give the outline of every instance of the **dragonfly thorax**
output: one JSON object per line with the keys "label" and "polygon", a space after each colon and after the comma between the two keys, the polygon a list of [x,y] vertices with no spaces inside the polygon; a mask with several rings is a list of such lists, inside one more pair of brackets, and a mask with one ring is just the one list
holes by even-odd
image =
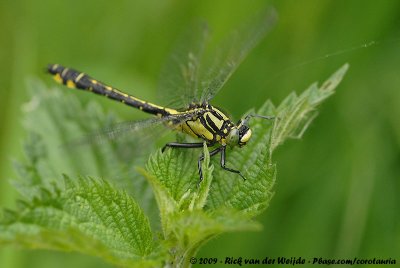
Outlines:
{"label": "dragonfly thorax", "polygon": [[217,143],[219,143],[224,146],[228,145],[232,147],[238,146],[241,147],[245,145],[250,140],[252,133],[251,129],[249,127],[249,120],[252,116],[249,115],[240,120],[236,125],[231,121],[227,115],[217,108],[209,104],[202,104],[204,105],[193,106],[188,110],[179,113],[186,115],[186,119],[173,126],[174,128],[192,136],[205,140],[210,145]]}

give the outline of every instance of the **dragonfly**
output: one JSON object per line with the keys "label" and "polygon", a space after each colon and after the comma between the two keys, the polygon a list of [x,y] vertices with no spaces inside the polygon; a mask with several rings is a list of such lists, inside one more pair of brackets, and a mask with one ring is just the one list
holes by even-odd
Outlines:
{"label": "dragonfly", "polygon": [[[48,64],[47,69],[48,73],[52,75],[55,81],[70,88],[91,92],[125,104],[156,117],[140,121],[128,122],[128,129],[142,129],[149,125],[162,123],[168,128],[185,134],[199,140],[199,142],[169,142],[162,149],[162,153],[168,148],[179,148],[190,149],[203,147],[205,142],[207,147],[215,147],[209,153],[210,157],[220,154],[220,165],[222,169],[237,174],[245,180],[246,179],[242,172],[226,165],[226,147],[244,147],[249,141],[252,134],[249,122],[254,117],[270,120],[276,117],[256,114],[247,114],[235,124],[229,116],[220,109],[209,103],[212,99],[223,86],[252,49],[262,40],[272,27],[276,18],[275,11],[269,10],[234,33],[212,54],[207,59],[211,59],[212,63],[204,65],[203,53],[208,36],[208,28],[203,26],[199,34],[194,37],[184,37],[185,42],[190,43],[178,49],[166,69],[171,74],[165,74],[165,81],[162,85],[165,95],[176,96],[170,104],[180,108],[155,104],[133,96],[93,78],[87,74],[58,64]],[[200,153],[197,163],[199,177],[199,184],[203,179],[202,163],[204,160],[204,154]]]}

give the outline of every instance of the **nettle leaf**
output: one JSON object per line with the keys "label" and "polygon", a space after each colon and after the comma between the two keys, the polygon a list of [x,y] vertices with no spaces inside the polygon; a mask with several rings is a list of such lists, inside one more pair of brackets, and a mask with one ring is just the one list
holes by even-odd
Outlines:
{"label": "nettle leaf", "polygon": [[231,209],[222,209],[218,210],[212,211],[197,210],[180,212],[169,215],[170,221],[174,223],[171,226],[171,240],[177,238],[174,247],[176,254],[172,254],[173,261],[179,267],[189,263],[189,258],[195,256],[200,247],[208,241],[218,235],[225,232],[246,231],[258,231],[261,229],[261,225],[251,220],[244,214]]}
{"label": "nettle leaf", "polygon": [[[245,182],[238,176],[219,168],[219,159],[215,159],[214,163],[215,167],[212,174],[213,178],[206,208],[213,209],[223,206],[233,207],[241,210],[262,211],[272,194],[271,190],[275,180],[276,168],[271,160],[272,152],[288,138],[300,138],[316,115],[316,107],[325,99],[334,93],[334,89],[340,82],[348,68],[347,64],[341,68],[319,87],[314,83],[298,97],[295,93],[290,94],[277,108],[269,100],[255,113],[260,115],[277,116],[274,120],[268,121],[255,117],[251,123],[252,134],[251,140],[244,148],[227,149],[227,165],[242,171],[247,179]],[[163,154],[159,151],[151,157],[147,167],[148,172],[157,178],[162,185],[167,189],[174,200],[179,200],[189,190],[194,191],[198,180],[197,161],[201,153],[201,150],[174,149]]]}
{"label": "nettle leaf", "polygon": [[40,196],[36,197],[29,203],[24,202],[16,212],[8,211],[0,224],[0,244],[16,244],[31,248],[54,249],[65,251],[75,251],[100,257],[119,266],[140,267],[159,265],[162,260],[160,250],[154,243],[148,219],[138,205],[126,192],[117,190],[103,180],[98,180],[91,178],[81,178],[73,180],[65,176],[65,186],[62,190],[57,188],[49,189],[42,188]]}
{"label": "nettle leaf", "polygon": [[255,113],[262,115],[273,115],[277,117],[271,122],[267,122],[262,119],[254,119],[251,127],[253,131],[252,138],[245,148],[233,150],[228,156],[228,164],[242,171],[247,180],[244,182],[237,178],[228,174],[221,169],[216,168],[213,174],[214,178],[213,183],[211,186],[208,208],[213,209],[224,207],[234,208],[241,211],[246,211],[252,216],[259,214],[267,207],[269,202],[273,195],[272,189],[274,185],[276,176],[276,166],[272,160],[272,154],[276,147],[284,142],[287,138],[300,138],[304,132],[316,115],[316,107],[324,100],[333,94],[336,87],[342,79],[348,68],[347,63],[335,73],[325,82],[319,87],[314,83],[298,97],[294,92],[290,95],[276,108],[269,100]]}
{"label": "nettle leaf", "polygon": [[[212,177],[212,173],[213,167],[209,165],[209,155],[207,147],[204,144],[203,153],[205,156],[202,166],[203,170],[203,180],[200,184],[197,166],[197,161],[201,151],[196,149],[197,155],[191,150],[169,150],[164,153],[160,151],[153,154],[150,158],[147,167],[147,171],[139,168],[139,172],[143,174],[148,180],[153,188],[160,212],[162,226],[165,238],[169,236],[175,223],[171,216],[182,211],[186,211],[201,210],[206,203]],[[195,176],[198,180],[192,180]]]}
{"label": "nettle leaf", "polygon": [[333,94],[335,89],[342,79],[348,68],[348,64],[346,64],[336,72],[318,88],[317,83],[314,83],[300,95],[298,96],[294,93],[288,96],[277,108],[277,114],[281,120],[278,119],[272,130],[272,136],[270,148],[271,152],[279,145],[283,143],[288,138],[301,138],[304,132],[312,121],[317,116],[317,112],[315,109],[320,103]]}
{"label": "nettle leaf", "polygon": [[15,165],[19,178],[12,182],[24,197],[30,197],[36,194],[36,188],[56,182],[61,186],[62,178],[61,174],[67,174],[74,178],[82,175],[106,178],[120,188],[125,190],[137,200],[140,205],[149,216],[155,218],[157,217],[157,210],[152,191],[144,178],[134,170],[136,166],[143,166],[147,160],[149,152],[154,144],[140,141],[141,135],[135,135],[134,139],[129,137],[130,132],[126,132],[124,136],[117,140],[111,140],[105,135],[99,135],[105,131],[116,126],[120,121],[114,114],[104,112],[95,100],[83,105],[79,100],[82,95],[56,88],[47,89],[43,83],[37,80],[29,80],[28,87],[33,98],[23,106],[24,115],[23,124],[28,133],[28,137],[24,144],[24,152],[26,157],[25,161],[15,161]]}
{"label": "nettle leaf", "polygon": [[[238,220],[235,216],[238,212],[245,221],[265,210],[273,195],[273,188],[276,177],[276,166],[272,159],[272,152],[288,138],[299,138],[304,132],[316,115],[315,108],[325,99],[333,94],[335,88],[340,82],[348,68],[347,63],[319,87],[314,83],[298,97],[295,93],[289,95],[277,108],[268,100],[255,114],[270,116],[276,116],[275,120],[268,121],[264,119],[254,118],[251,125],[252,131],[252,140],[243,148],[235,148],[227,151],[227,166],[240,170],[246,178],[246,182],[235,174],[228,172],[219,167],[219,159],[212,159],[212,164],[207,170],[207,163],[203,163],[203,170],[206,170],[212,180],[207,180],[203,183],[210,186],[206,193],[205,203],[201,203],[202,215],[215,215],[216,211],[230,211],[230,213],[220,215],[219,223],[210,221],[206,224],[208,231],[202,231],[191,243],[200,245],[210,237],[228,230],[220,227],[229,225],[222,224]],[[169,238],[173,237],[181,243],[188,238],[185,228],[175,229],[177,222],[192,223],[198,216],[194,216],[197,212],[190,205],[198,193],[202,192],[201,185],[198,189],[195,184],[198,182],[197,161],[201,153],[197,150],[176,149],[166,153],[156,152],[150,159],[147,166],[147,172],[142,171],[150,181],[156,194],[161,214],[164,236]],[[247,225],[251,230],[250,225],[243,224],[238,230]],[[235,229],[235,225],[231,225],[229,230]],[[204,147],[204,153],[208,154],[208,150]]]}
{"label": "nettle leaf", "polygon": [[[150,180],[153,185],[153,188],[162,189],[168,197],[176,203],[176,210],[181,210],[197,208],[201,209],[205,204],[209,187],[212,180],[212,173],[213,167],[209,165],[209,153],[205,144],[202,152],[200,148],[196,150],[180,150],[170,149],[163,153],[159,151],[152,155],[149,160],[147,167],[148,172],[152,175],[144,173]],[[200,183],[197,163],[199,158],[202,153],[205,155],[205,159],[202,161],[203,179]],[[157,178],[157,185],[150,179],[153,177]]]}

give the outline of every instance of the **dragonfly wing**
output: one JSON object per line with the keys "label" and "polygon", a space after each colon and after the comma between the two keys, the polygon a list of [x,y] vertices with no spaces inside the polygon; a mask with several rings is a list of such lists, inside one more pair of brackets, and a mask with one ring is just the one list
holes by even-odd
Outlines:
{"label": "dragonfly wing", "polygon": [[252,49],[263,39],[273,26],[277,18],[277,15],[275,10],[271,8],[252,18],[253,19],[240,28],[229,35],[216,50],[214,50],[212,54],[207,55],[208,63],[202,65],[201,76],[202,85],[201,83],[202,94],[200,99],[201,103],[208,102],[212,99],[223,86]]}
{"label": "dragonfly wing", "polygon": [[198,102],[199,88],[199,74],[200,64],[202,60],[204,50],[208,39],[209,34],[208,25],[204,22],[198,22],[191,27],[179,38],[175,48],[174,49],[161,72],[159,83],[159,95],[166,106],[178,108],[187,108],[191,102]]}
{"label": "dragonfly wing", "polygon": [[71,147],[90,144],[97,144],[108,141],[113,140],[121,139],[129,135],[135,137],[134,135],[140,132],[145,132],[150,134],[146,134],[147,137],[158,137],[161,135],[157,135],[162,131],[165,132],[165,126],[162,125],[165,123],[171,121],[175,124],[178,124],[186,120],[192,116],[190,114],[182,113],[184,114],[171,115],[160,118],[151,118],[142,120],[132,121],[127,121],[119,123],[114,124],[108,127],[89,134],[71,141],[66,144],[67,147]]}
{"label": "dragonfly wing", "polygon": [[277,16],[275,10],[269,9],[261,14],[255,17],[249,22],[230,35],[214,50],[205,52],[207,42],[209,38],[209,29],[205,23],[198,23],[187,31],[183,35],[178,41],[175,49],[160,75],[159,94],[166,105],[177,108],[186,108],[192,103],[208,103],[223,86],[247,55],[260,41],[268,32],[275,23]]}

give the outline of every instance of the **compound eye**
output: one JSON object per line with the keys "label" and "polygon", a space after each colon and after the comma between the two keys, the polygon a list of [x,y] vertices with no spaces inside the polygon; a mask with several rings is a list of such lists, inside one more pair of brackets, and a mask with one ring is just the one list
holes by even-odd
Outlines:
{"label": "compound eye", "polygon": [[227,144],[230,144],[232,146],[236,145],[239,141],[239,132],[236,128],[232,128],[227,137]]}
{"label": "compound eye", "polygon": [[239,142],[242,143],[247,143],[250,138],[252,133],[250,129],[248,129],[240,138]]}

